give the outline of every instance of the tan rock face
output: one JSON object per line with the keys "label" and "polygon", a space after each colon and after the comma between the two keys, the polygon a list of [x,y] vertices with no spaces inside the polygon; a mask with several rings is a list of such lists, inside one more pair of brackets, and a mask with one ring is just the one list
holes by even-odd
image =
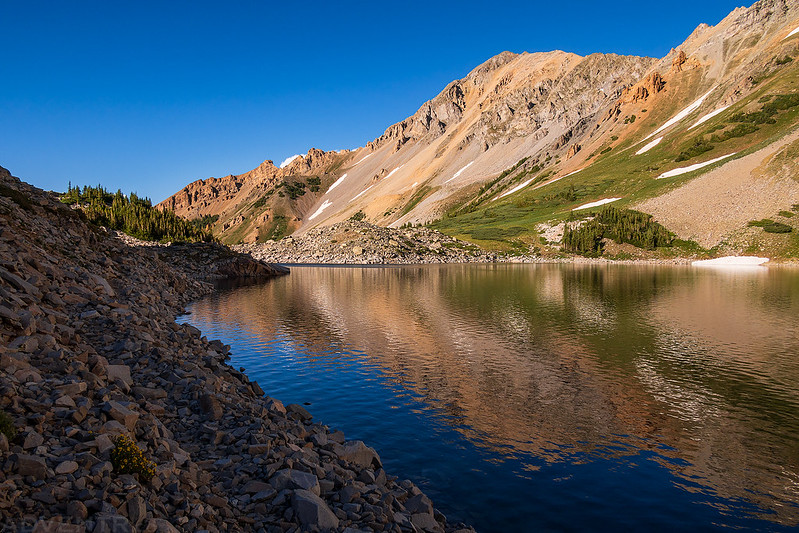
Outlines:
{"label": "tan rock face", "polygon": [[681,49],[673,60],[671,70],[674,72],[681,72],[683,69],[683,65],[687,62],[687,57],[684,51]]}
{"label": "tan rock face", "polygon": [[656,71],[651,73],[640,82],[630,88],[625,88],[622,94],[621,103],[633,103],[646,101],[651,95],[655,95],[663,90],[666,84],[659,72]]}
{"label": "tan rock face", "polygon": [[575,155],[580,151],[581,147],[580,145],[575,143],[576,144],[571,145],[568,150],[566,156],[567,159],[569,159]]}

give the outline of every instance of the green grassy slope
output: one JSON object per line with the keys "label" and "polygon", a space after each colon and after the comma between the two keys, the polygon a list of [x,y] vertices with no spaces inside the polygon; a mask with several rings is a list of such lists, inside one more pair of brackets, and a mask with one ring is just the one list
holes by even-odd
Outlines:
{"label": "green grassy slope", "polygon": [[[573,208],[592,201],[610,197],[623,198],[611,205],[624,208],[645,199],[658,196],[723,163],[718,163],[690,173],[671,178],[654,179],[665,171],[706,161],[733,153],[740,157],[753,152],[782,137],[799,124],[799,59],[774,63],[758,76],[751,93],[723,112],[694,129],[688,130],[707,110],[695,111],[667,133],[661,143],[644,154],[634,155],[646,142],[642,138],[683,108],[676,105],[666,108],[652,109],[648,116],[638,118],[642,127],[639,133],[619,142],[609,137],[591,157],[582,171],[553,183],[537,187],[534,183],[518,192],[497,200],[496,194],[480,196],[467,206],[454,206],[447,215],[432,224],[436,229],[491,249],[503,251],[525,250],[532,245],[541,245],[535,226],[540,223],[555,223],[569,218]],[[685,242],[685,252],[696,252],[697,248]],[[799,220],[794,218],[792,223],[799,229]],[[575,213],[583,216],[588,214],[588,210]]]}

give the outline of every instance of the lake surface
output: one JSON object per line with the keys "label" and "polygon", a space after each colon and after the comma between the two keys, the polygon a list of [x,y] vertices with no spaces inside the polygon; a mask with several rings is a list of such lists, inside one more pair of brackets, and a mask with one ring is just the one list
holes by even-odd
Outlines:
{"label": "lake surface", "polygon": [[190,306],[191,315],[180,318],[233,346],[232,366],[241,367],[271,395],[287,403],[305,403],[317,419],[377,448],[388,473],[417,482],[450,521],[465,521],[483,532],[619,530],[660,531],[794,530],[799,522],[799,270],[760,268],[725,270],[662,266],[556,265],[457,265],[371,268],[293,267],[291,275],[256,286],[224,290]]}

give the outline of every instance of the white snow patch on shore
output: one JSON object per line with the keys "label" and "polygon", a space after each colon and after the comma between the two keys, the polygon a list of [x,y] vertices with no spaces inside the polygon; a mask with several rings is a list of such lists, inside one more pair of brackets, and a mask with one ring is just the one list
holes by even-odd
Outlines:
{"label": "white snow patch on shore", "polygon": [[715,86],[713,88],[697,100],[681,111],[648,136],[647,135],[646,139],[653,137],[686,117],[701,106],[704,101],[715,89]]}
{"label": "white snow patch on shore", "polygon": [[347,176],[349,174],[345,173],[332,184],[327,191],[328,193],[338,186]]}
{"label": "white snow patch on shore", "polygon": [[784,36],[783,40],[787,39],[796,34],[799,33],[799,26],[792,31],[785,37]]}
{"label": "white snow patch on shore", "polygon": [[332,202],[325,200],[322,205],[318,208],[318,210],[308,217],[308,220],[312,220],[321,214],[324,210],[332,205]]}
{"label": "white snow patch on shore", "polygon": [[709,120],[729,108],[732,105],[728,105],[720,108],[705,115],[698,120],[694,125],[689,128],[689,130],[694,128]]}
{"label": "white snow patch on shore", "polygon": [[709,260],[702,260],[691,262],[692,266],[698,266],[702,267],[707,266],[723,266],[727,267],[732,266],[742,266],[744,267],[759,266],[769,261],[771,259],[762,257],[750,256],[727,256]]}
{"label": "white snow patch on shore", "polygon": [[460,176],[462,173],[474,163],[474,161],[471,161],[462,168],[455,173],[450,179],[444,182],[446,184]]}
{"label": "white snow patch on shore", "polygon": [[580,210],[599,206],[620,200],[621,198],[607,198],[600,200],[596,201],[585,204],[572,209],[572,211]]}
{"label": "white snow patch on shore", "polygon": [[659,137],[654,140],[650,142],[643,147],[637,151],[635,155],[640,155],[646,152],[647,152],[659,144],[663,139],[663,137]]}
{"label": "white snow patch on shore", "polygon": [[296,159],[299,158],[303,157],[302,155],[298,154],[297,154],[284,159],[283,161],[279,166],[281,169],[287,166]]}
{"label": "white snow patch on shore", "polygon": [[373,155],[373,153],[369,153],[371,154],[368,154],[360,160],[353,165],[353,167],[356,166],[368,158],[372,155]]}
{"label": "white snow patch on shore", "polygon": [[354,197],[350,200],[351,202],[355,200],[363,195],[375,185],[371,185],[365,189],[360,193]]}
{"label": "white snow patch on shore", "polygon": [[723,156],[701,163],[699,163],[685,167],[676,168],[672,170],[663,173],[655,179],[660,179],[672,177],[694,171],[725,159],[730,157],[736,154],[738,152],[734,153]]}
{"label": "white snow patch on shore", "polygon": [[384,179],[388,179],[389,178],[395,173],[403,167],[405,165],[399,165],[401,166],[397,167],[391,171],[388,175],[386,175]]}

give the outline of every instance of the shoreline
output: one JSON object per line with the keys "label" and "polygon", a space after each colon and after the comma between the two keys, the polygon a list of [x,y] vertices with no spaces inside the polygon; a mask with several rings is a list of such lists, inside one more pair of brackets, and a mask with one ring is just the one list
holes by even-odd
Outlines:
{"label": "shoreline", "polygon": [[[5,222],[0,231],[0,295],[0,404],[8,436],[0,432],[0,525],[10,530],[95,531],[238,531],[258,529],[269,532],[310,531],[471,532],[472,527],[449,523],[412,481],[398,479],[383,470],[379,454],[362,441],[348,441],[343,433],[317,422],[301,405],[286,405],[266,395],[258,384],[227,364],[230,348],[217,340],[208,340],[198,328],[174,322],[187,304],[215,291],[209,280],[250,274],[257,279],[262,265],[248,258],[215,256],[214,246],[189,246],[196,254],[188,258],[179,247],[131,247],[109,233],[87,225],[80,216],[47,193],[19,181],[0,168],[0,216]],[[114,459],[115,439],[126,434],[143,453],[143,458]],[[152,480],[143,467],[153,462]]]}
{"label": "shoreline", "polygon": [[[233,245],[231,249],[268,263],[287,265],[348,265],[357,266],[444,264],[552,264],[565,263],[582,264],[673,265],[688,264],[711,257],[632,257],[628,259],[590,258],[576,255],[563,257],[491,252],[426,227],[417,227],[401,229],[379,227],[368,223],[349,220],[326,227],[312,229],[302,235],[286,237],[278,241],[269,241],[262,243]],[[771,267],[778,265],[799,266],[799,259],[775,259],[765,264]],[[644,255],[651,252],[614,245],[618,251],[624,251]]]}

